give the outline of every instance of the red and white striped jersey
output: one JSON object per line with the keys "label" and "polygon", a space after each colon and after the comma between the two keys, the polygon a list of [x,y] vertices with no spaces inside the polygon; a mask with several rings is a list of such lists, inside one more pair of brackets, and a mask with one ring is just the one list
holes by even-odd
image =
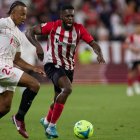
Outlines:
{"label": "red and white striped jersey", "polygon": [[[140,35],[136,34],[133,34],[129,36],[126,38],[126,43],[128,43],[128,45],[132,45],[130,46],[140,48]],[[131,56],[130,56],[132,61],[139,61],[140,59],[140,55],[135,53],[131,52]]]}
{"label": "red and white striped jersey", "polygon": [[22,34],[20,30],[19,30],[17,26],[16,27],[13,21],[10,17],[7,18],[1,18],[0,21],[0,43],[1,41],[0,46],[0,65],[6,65],[4,64],[8,65],[13,66],[13,62],[16,52],[21,52],[21,45],[20,47],[22,40]]}
{"label": "red and white striped jersey", "polygon": [[41,30],[42,28],[42,34],[46,35],[48,36],[47,45],[46,49],[44,49],[45,51],[44,59],[44,63],[54,63],[57,67],[61,66],[65,67],[66,70],[73,70],[74,68],[74,57],[76,48],[79,41],[81,39],[87,43],[89,44],[93,39],[93,38],[81,24],[75,23],[74,24],[72,29],[68,31],[69,30],[65,30],[62,26],[62,21],[60,20],[58,20],[54,22],[48,22],[42,25]]}

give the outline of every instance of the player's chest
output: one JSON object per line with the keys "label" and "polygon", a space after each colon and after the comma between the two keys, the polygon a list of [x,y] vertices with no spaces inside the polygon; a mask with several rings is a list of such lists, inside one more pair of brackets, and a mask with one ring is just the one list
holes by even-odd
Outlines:
{"label": "player's chest", "polygon": [[75,32],[71,32],[65,31],[56,30],[56,32],[52,32],[51,37],[52,39],[53,37],[53,41],[55,45],[59,45],[66,46],[76,47],[77,37],[78,37],[76,33]]}

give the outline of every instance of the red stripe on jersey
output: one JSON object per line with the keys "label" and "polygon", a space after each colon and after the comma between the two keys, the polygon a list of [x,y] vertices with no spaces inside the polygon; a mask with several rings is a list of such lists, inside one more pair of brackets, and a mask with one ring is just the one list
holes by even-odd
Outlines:
{"label": "red stripe on jersey", "polygon": [[[63,59],[62,50],[62,45],[58,45],[58,54],[61,61],[62,66],[66,67],[65,66],[65,63]],[[60,37],[59,35],[59,41],[62,42],[63,42],[64,35],[64,31],[61,27]]]}
{"label": "red stripe on jersey", "polygon": [[[68,45],[67,44],[67,48],[66,55],[67,61],[69,65],[69,69],[71,69],[71,63],[69,58],[70,54],[71,45]],[[69,32],[68,43],[72,44],[70,43],[72,43],[72,31]]]}
{"label": "red stripe on jersey", "polygon": [[11,45],[13,41],[13,38],[11,38],[10,43]]}
{"label": "red stripe on jersey", "polygon": [[55,50],[54,42],[54,38],[56,30],[56,27],[54,32],[54,30],[52,30],[51,35],[51,39],[50,37],[51,41],[52,53],[52,57],[54,65],[55,64],[57,64],[57,60],[56,59],[54,50]]}
{"label": "red stripe on jersey", "polygon": [[133,43],[134,41],[134,35],[132,35],[128,38],[130,39],[130,43]]}

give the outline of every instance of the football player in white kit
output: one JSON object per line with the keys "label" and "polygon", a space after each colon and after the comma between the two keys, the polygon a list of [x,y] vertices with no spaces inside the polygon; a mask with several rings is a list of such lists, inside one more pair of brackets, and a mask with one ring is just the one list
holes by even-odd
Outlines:
{"label": "football player in white kit", "polygon": [[[27,12],[27,8],[25,4],[19,1],[15,1],[11,6],[9,12],[8,11],[9,17],[0,19],[0,119],[10,111],[13,95],[16,86],[27,87],[24,91],[22,97],[18,112],[14,116],[13,114],[12,119],[18,131],[24,138],[28,138],[29,137],[25,127],[24,118],[26,114],[29,109],[34,98],[37,94],[39,90],[40,86],[40,83],[33,77],[18,68],[20,68],[33,71],[34,72],[41,73],[39,74],[45,75],[44,71],[40,68],[31,65],[26,62],[20,57],[21,55],[22,37],[21,32],[18,28],[18,25],[23,24],[26,18]],[[19,67],[15,67],[16,64]],[[28,46],[27,46],[27,52],[28,50]]]}
{"label": "football player in white kit", "polygon": [[128,64],[128,69],[127,84],[127,88],[126,92],[128,96],[133,96],[134,94],[135,93],[139,95],[140,95],[140,23],[135,23],[135,32],[126,38],[126,42],[124,43],[126,43],[125,48],[129,50],[129,54],[130,62]]}

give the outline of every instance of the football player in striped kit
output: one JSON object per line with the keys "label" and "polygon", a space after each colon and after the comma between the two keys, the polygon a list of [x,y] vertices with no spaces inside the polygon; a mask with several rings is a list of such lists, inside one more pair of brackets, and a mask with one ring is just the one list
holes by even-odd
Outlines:
{"label": "football player in striped kit", "polygon": [[[17,114],[12,116],[12,119],[18,131],[24,138],[28,138],[29,137],[27,132],[26,131],[24,120],[26,114],[29,109],[34,98],[37,94],[39,90],[40,86],[40,83],[33,77],[29,75],[22,70],[20,68],[33,71],[44,75],[45,73],[42,69],[35,66],[33,66],[25,62],[20,56],[21,56],[22,37],[20,30],[18,29],[18,25],[23,24],[26,18],[27,12],[27,8],[25,4],[19,1],[15,1],[11,6],[9,12],[8,11],[9,17],[0,19],[0,42],[1,40],[0,47],[0,119],[10,111],[13,96],[16,86],[27,87],[23,92],[21,102]],[[19,67],[15,67],[16,64]],[[28,50],[28,45],[27,47],[27,52]]]}
{"label": "football player in striped kit", "polygon": [[40,120],[42,125],[44,126],[46,135],[50,138],[54,138],[58,137],[58,134],[56,128],[56,124],[64,108],[65,103],[68,97],[72,91],[72,85],[74,70],[74,64],[75,66],[74,57],[76,49],[76,48],[80,39],[84,40],[87,43],[92,47],[94,51],[97,55],[97,59],[99,63],[105,63],[105,61],[103,57],[102,52],[99,46],[94,40],[94,39],[87,31],[82,25],[74,22],[74,7],[71,5],[63,5],[65,6],[61,7],[60,14],[60,20],[55,21],[53,22],[49,22],[35,26],[29,29],[26,33],[27,38],[28,38],[33,45],[36,46],[37,52],[39,52],[38,56],[39,56],[41,60],[43,57],[43,51],[41,56],[41,46],[37,40],[36,41],[35,35],[47,35],[48,37],[46,48],[44,50],[44,68],[47,75],[52,81],[54,85],[55,96],[54,97],[54,101],[50,106],[50,108],[46,117],[45,117]]}

